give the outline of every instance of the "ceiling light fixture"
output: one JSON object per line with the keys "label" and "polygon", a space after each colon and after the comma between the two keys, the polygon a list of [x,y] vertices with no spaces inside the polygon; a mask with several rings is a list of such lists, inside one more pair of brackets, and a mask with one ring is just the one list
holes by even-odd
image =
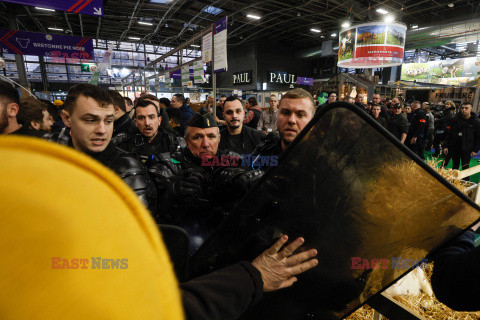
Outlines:
{"label": "ceiling light fixture", "polygon": [[411,29],[417,29],[418,27],[418,25],[413,25],[412,24]]}
{"label": "ceiling light fixture", "polygon": [[388,14],[388,11],[384,9],[380,8],[375,11],[381,14]]}
{"label": "ceiling light fixture", "polygon": [[55,12],[55,11],[56,10],[47,8],[39,7],[35,7],[35,9],[44,11]]}
{"label": "ceiling light fixture", "polygon": [[386,23],[390,23],[394,21],[395,20],[393,16],[391,15],[387,15],[389,16],[386,16],[384,20]]}
{"label": "ceiling light fixture", "polygon": [[64,30],[60,28],[49,27],[48,30],[57,31],[63,32]]}
{"label": "ceiling light fixture", "polygon": [[331,36],[332,37],[336,37],[338,35],[336,33],[332,33]]}
{"label": "ceiling light fixture", "polygon": [[150,26],[153,26],[153,23],[141,21],[138,21],[138,24]]}
{"label": "ceiling light fixture", "polygon": [[349,21],[344,22],[341,26],[344,28],[347,28],[351,26],[349,25],[351,25]]}
{"label": "ceiling light fixture", "polygon": [[309,30],[316,33],[320,33],[321,31],[321,30],[313,28],[312,28]]}
{"label": "ceiling light fixture", "polygon": [[261,19],[261,17],[257,15],[251,14],[247,14],[247,17],[253,19],[257,20]]}
{"label": "ceiling light fixture", "polygon": [[137,37],[129,37],[130,40],[141,40],[141,38]]}
{"label": "ceiling light fixture", "polygon": [[191,47],[199,48],[202,46],[198,45],[191,45]]}

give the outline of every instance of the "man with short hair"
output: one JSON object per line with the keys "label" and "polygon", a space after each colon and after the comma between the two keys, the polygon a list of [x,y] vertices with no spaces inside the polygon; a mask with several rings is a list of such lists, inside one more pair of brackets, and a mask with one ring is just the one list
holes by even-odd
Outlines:
{"label": "man with short hair", "polygon": [[53,119],[48,110],[46,104],[36,98],[32,97],[21,99],[20,104],[20,108],[17,117],[18,121],[22,124],[22,127],[38,132],[38,135],[35,134],[35,136],[42,136],[46,133],[51,131],[53,124]]}
{"label": "man with short hair", "polygon": [[262,113],[262,110],[258,104],[257,99],[254,97],[249,97],[247,100],[246,105],[247,109],[247,113],[243,121],[244,124],[249,127],[256,129]]}
{"label": "man with short hair", "polygon": [[315,110],[315,106],[313,98],[308,92],[303,89],[297,88],[286,92],[282,97],[279,105],[277,123],[277,128],[280,136],[269,136],[263,143],[259,145],[253,153],[255,155],[260,155],[264,156],[269,155],[279,155],[285,150],[304,128],[313,117]]}
{"label": "man with short hair", "polygon": [[224,150],[235,152],[239,154],[251,154],[258,144],[262,142],[265,135],[262,131],[251,128],[243,124],[243,120],[245,115],[242,104],[238,97],[232,96],[227,98],[225,102],[223,116],[226,122],[226,127],[220,130],[221,138],[219,147]]}
{"label": "man with short hair", "polygon": [[114,90],[107,90],[107,94],[109,95],[113,102],[114,110],[114,127],[113,134],[112,138],[114,138],[119,134],[123,133],[126,134],[131,134],[136,132],[136,127],[132,120],[129,116],[127,112],[125,100],[120,94],[120,93]]}
{"label": "man with short hair", "polygon": [[128,114],[132,111],[133,107],[133,103],[131,99],[128,97],[124,97],[125,103],[126,113],[128,113]]}
{"label": "man with short hair", "polygon": [[181,94],[176,94],[172,97],[171,102],[171,107],[173,107],[179,109],[182,113],[182,118],[180,124],[180,128],[184,131],[187,123],[193,115],[194,113],[190,106],[185,105],[185,97]]}
{"label": "man with short hair", "polygon": [[409,127],[409,123],[406,117],[402,112],[402,108],[400,105],[392,106],[393,111],[388,122],[387,127],[388,131],[392,133],[398,139],[399,139],[402,144],[404,144],[407,137]]}
{"label": "man with short hair", "polygon": [[381,104],[381,98],[379,94],[374,94],[372,98],[372,99],[373,104],[375,104],[379,105],[381,109],[380,116],[382,117],[388,122],[389,117],[387,108]]}
{"label": "man with short hair", "polygon": [[[156,207],[156,190],[145,169],[140,162],[135,156],[117,148],[111,141],[113,133],[114,119],[114,109],[113,102],[107,92],[96,86],[88,84],[77,84],[69,89],[64,105],[64,109],[61,116],[66,126],[70,128],[70,139],[65,143],[73,148],[90,156],[112,170],[120,176],[133,190],[154,216]],[[61,140],[56,142],[63,143]]]}
{"label": "man with short hair", "polygon": [[166,114],[166,109],[161,107],[161,103],[159,99],[154,95],[145,93],[141,95],[140,99],[144,99],[153,102],[153,103],[157,109],[159,114],[160,119],[161,117],[160,127],[167,131],[171,131],[171,128],[169,124],[169,118],[167,112]]}
{"label": "man with short hair", "polygon": [[[425,150],[427,140],[426,137],[426,131],[428,127],[428,123],[426,113],[421,107],[421,103],[418,101],[414,101],[411,105],[412,112],[411,115],[410,125],[406,140],[406,146],[408,147],[423,160],[425,160],[424,152]],[[399,98],[394,98],[393,101],[396,107],[398,104],[394,100]]]}
{"label": "man with short hair", "polygon": [[362,109],[362,110],[366,110],[366,105],[364,103],[365,94],[362,93],[358,93],[355,98],[355,105],[356,105]]}
{"label": "man with short hair", "polygon": [[[19,111],[20,97],[18,92],[10,83],[0,80],[0,133],[5,134],[10,134],[22,129],[22,126],[18,123],[17,119],[17,115]],[[23,130],[29,129],[24,127],[23,127]]]}
{"label": "man with short hair", "polygon": [[[462,166],[462,170],[469,168],[470,158],[476,156],[478,151],[480,150],[480,123],[472,109],[472,103],[464,103],[460,108],[460,113],[456,115],[454,119],[451,123],[451,128],[448,132],[444,148],[443,150],[444,154],[451,157],[453,162],[452,169],[459,169],[461,160]],[[444,163],[445,167],[449,163]]]}
{"label": "man with short hair", "polygon": [[373,118],[384,127],[386,128],[387,126],[386,120],[380,115],[381,111],[381,109],[380,105],[374,103],[371,109],[371,113]]}
{"label": "man with short hair", "polygon": [[157,107],[153,101],[148,99],[139,99],[136,104],[134,119],[135,125],[139,133],[128,135],[123,139],[120,142],[116,140],[118,147],[129,152],[137,154],[144,164],[149,167],[158,161],[158,158],[164,156],[161,154],[168,154],[176,152],[181,144],[181,138],[176,137],[159,126],[163,118],[159,114]]}
{"label": "man with short hair", "polygon": [[[213,116],[207,110],[202,108],[200,112],[195,114],[188,123],[185,133],[186,148],[172,155],[172,159],[165,159],[151,167],[150,171],[159,189],[165,189],[159,205],[162,209],[162,221],[184,227],[192,238],[192,250],[196,249],[205,239],[208,235],[223,219],[225,215],[223,208],[233,206],[232,201],[238,201],[262,175],[261,171],[240,167],[242,162],[240,155],[222,150],[219,146],[221,138],[217,124]],[[164,184],[163,188],[159,185]]]}
{"label": "man with short hair", "polygon": [[261,130],[266,134],[277,131],[277,122],[278,104],[278,100],[276,96],[272,95],[269,100],[269,107],[267,110],[263,111],[262,112],[257,128],[259,130]]}

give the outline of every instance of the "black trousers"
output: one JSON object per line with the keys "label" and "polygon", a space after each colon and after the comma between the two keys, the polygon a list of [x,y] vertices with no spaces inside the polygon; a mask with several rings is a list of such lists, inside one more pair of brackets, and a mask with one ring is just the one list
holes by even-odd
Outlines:
{"label": "black trousers", "polygon": [[460,160],[462,165],[462,170],[469,168],[470,158],[471,160],[470,153],[471,152],[453,152],[451,157],[452,157],[453,164],[452,165],[452,169],[459,169],[460,165]]}
{"label": "black trousers", "polygon": [[423,160],[425,161],[425,157],[424,153],[426,145],[426,141],[424,140],[417,140],[415,144],[411,145],[409,141],[406,143],[406,146],[416,154]]}

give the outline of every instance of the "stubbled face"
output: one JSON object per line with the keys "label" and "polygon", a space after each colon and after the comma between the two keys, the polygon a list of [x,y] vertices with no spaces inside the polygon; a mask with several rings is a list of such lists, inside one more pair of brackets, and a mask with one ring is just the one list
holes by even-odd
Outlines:
{"label": "stubbled face", "polygon": [[281,100],[278,113],[277,127],[283,141],[284,145],[290,144],[298,135],[313,117],[313,109],[312,102],[309,98],[295,99],[285,98]]}
{"label": "stubbled face", "polygon": [[469,116],[472,111],[472,105],[468,104],[466,104],[460,107],[460,111],[463,117],[469,117]]}
{"label": "stubbled face", "polygon": [[161,119],[158,115],[155,105],[150,104],[146,107],[137,107],[136,112],[136,116],[134,120],[136,126],[143,136],[147,137],[151,142],[158,132],[158,129],[160,125]]}
{"label": "stubbled face", "polygon": [[229,128],[234,129],[238,128],[242,126],[245,114],[245,112],[242,105],[240,101],[236,100],[232,101],[229,101],[225,103],[223,112],[223,116],[226,123]]}
{"label": "stubbled face", "polygon": [[393,110],[394,114],[398,114],[397,115],[402,113],[402,108],[400,107],[397,107],[393,108]]}
{"label": "stubbled face", "polygon": [[355,102],[358,103],[363,103],[364,101],[364,95],[362,94],[358,94],[356,98],[355,97]]}
{"label": "stubbled face", "polygon": [[49,112],[47,110],[43,110],[45,111],[42,111],[43,115],[43,117],[42,121],[39,126],[39,130],[42,130],[47,132],[51,132],[51,129],[53,125],[53,119]]}
{"label": "stubbled face", "polygon": [[96,153],[104,151],[110,142],[113,134],[114,112],[114,105],[109,105],[105,107],[101,107],[97,101],[92,98],[83,96],[79,96],[76,101],[73,110],[71,114],[64,110],[62,115],[65,125],[71,128],[70,133],[74,148],[85,153]]}
{"label": "stubbled face", "polygon": [[378,104],[380,104],[381,101],[380,96],[379,94],[374,94],[372,98],[373,103]]}
{"label": "stubbled face", "polygon": [[188,127],[187,129],[186,144],[190,151],[195,157],[202,158],[210,159],[215,156],[218,150],[218,146],[220,141],[219,129],[216,127],[206,128]]}
{"label": "stubbled face", "polygon": [[381,110],[379,106],[373,106],[371,110],[372,113],[375,118],[377,118],[380,114],[380,112]]}

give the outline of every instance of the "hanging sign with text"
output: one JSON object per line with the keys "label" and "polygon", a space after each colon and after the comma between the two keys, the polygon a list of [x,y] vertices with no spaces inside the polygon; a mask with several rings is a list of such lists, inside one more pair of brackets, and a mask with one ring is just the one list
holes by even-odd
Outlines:
{"label": "hanging sign with text", "polygon": [[56,58],[69,58],[91,60],[94,56],[93,42],[92,39],[53,34],[46,34],[21,31],[4,29],[0,29],[0,47],[3,51],[3,53],[25,55],[29,55],[42,56]]}
{"label": "hanging sign with text", "polygon": [[102,17],[104,16],[103,9],[103,0],[34,0],[36,1],[28,0],[1,0],[7,2],[38,7],[57,10],[73,13],[92,15]]}
{"label": "hanging sign with text", "polygon": [[214,48],[214,57],[215,73],[226,71],[228,70],[227,53],[227,17],[224,18],[216,22],[215,23]]}

